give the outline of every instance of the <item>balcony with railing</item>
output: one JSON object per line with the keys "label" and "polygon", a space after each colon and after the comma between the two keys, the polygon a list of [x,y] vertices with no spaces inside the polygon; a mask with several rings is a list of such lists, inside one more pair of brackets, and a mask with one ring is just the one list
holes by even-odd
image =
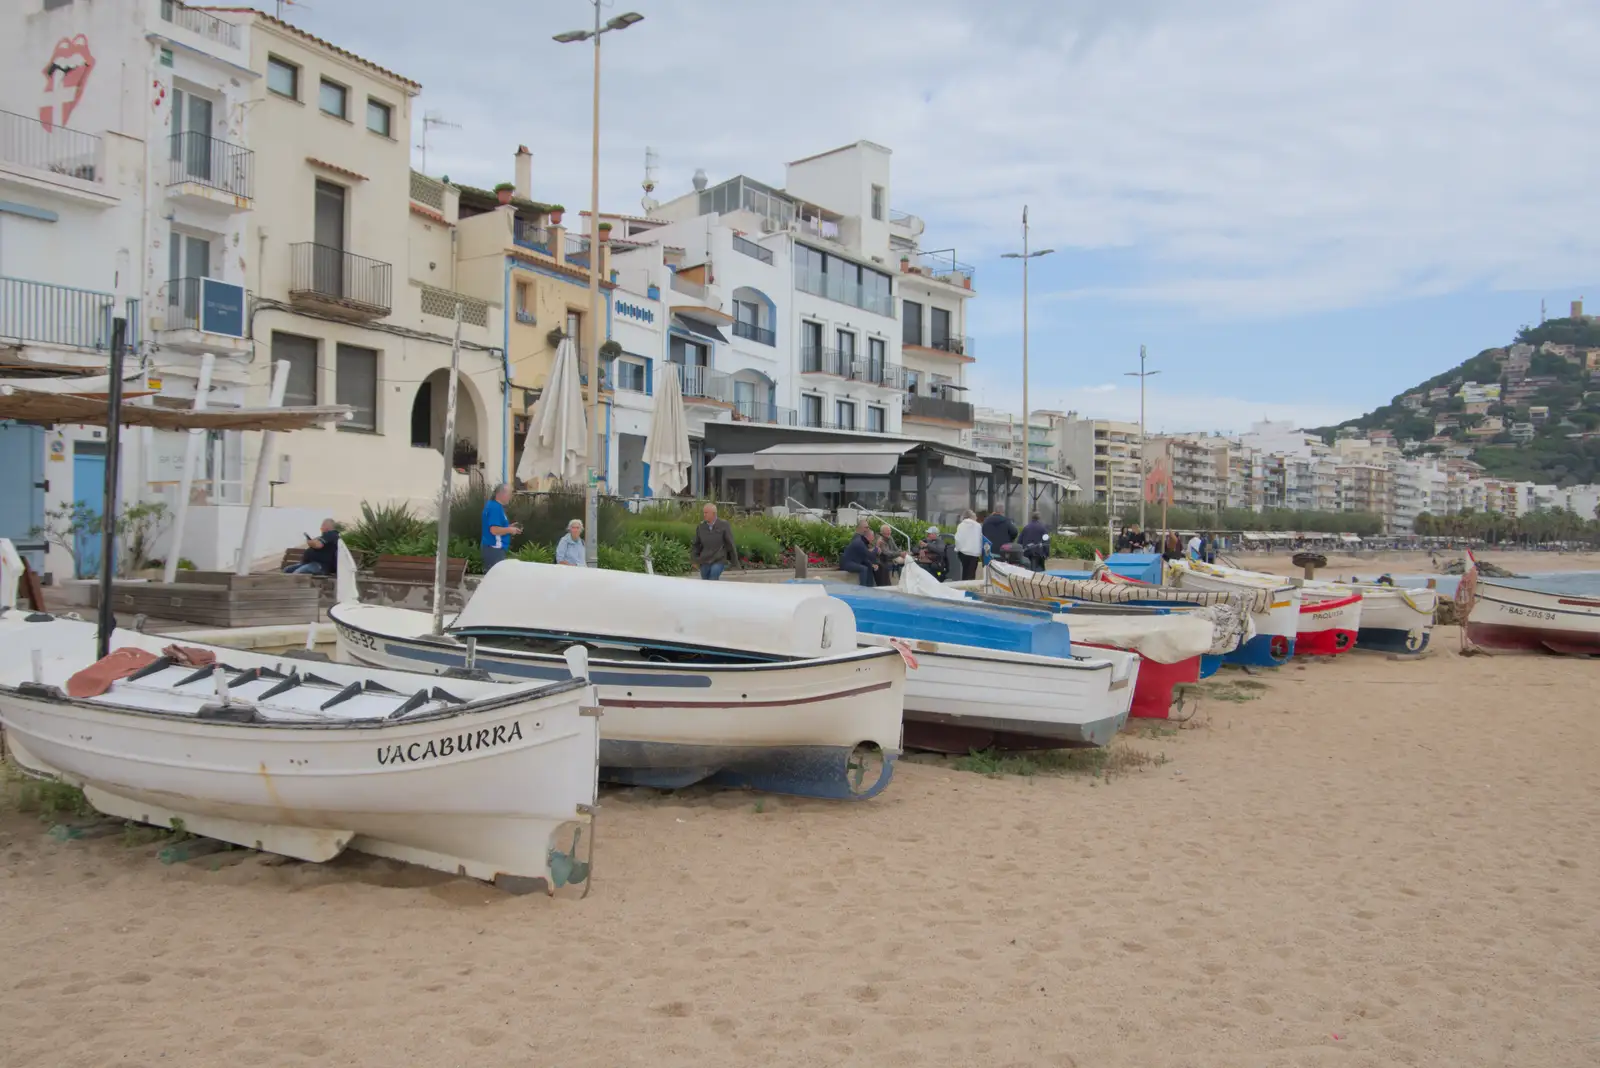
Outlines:
{"label": "balcony with railing", "polygon": [[774,263],[774,255],[772,251],[760,245],[745,238],[735,235],[732,239],[732,246],[735,251],[770,265]]}
{"label": "balcony with railing", "polygon": [[974,423],[973,405],[969,402],[949,400],[941,397],[908,394],[903,397],[902,408],[904,416],[909,419],[932,419],[970,426]]}
{"label": "balcony with railing", "polygon": [[728,373],[714,370],[706,366],[671,363],[677,370],[682,388],[682,394],[686,400],[712,401],[727,404],[731,395],[731,377]]}
{"label": "balcony with railing", "polygon": [[974,339],[969,336],[943,336],[923,335],[914,340],[902,340],[905,346],[953,355],[970,359],[974,358]]}
{"label": "balcony with railing", "polygon": [[788,426],[797,426],[797,414],[794,409],[778,406],[766,401],[742,400],[734,403],[734,416],[736,420],[766,424]]}
{"label": "balcony with railing", "polygon": [[162,20],[189,31],[217,44],[237,50],[241,43],[240,26],[225,21],[204,11],[192,8],[178,0],[160,0],[160,13]]}
{"label": "balcony with railing", "polygon": [[101,137],[59,126],[47,128],[36,118],[0,110],[0,167],[40,171],[88,182],[104,182],[104,147]]}
{"label": "balcony with railing", "polygon": [[392,265],[315,242],[291,243],[291,275],[289,295],[292,302],[315,307],[346,318],[371,319],[387,316],[392,311]]}
{"label": "balcony with railing", "polygon": [[236,208],[240,201],[253,199],[253,151],[197,131],[175,133],[170,137],[169,189],[176,195],[201,204],[220,204]]}
{"label": "balcony with railing", "polygon": [[755,324],[743,321],[735,321],[732,328],[735,336],[756,342],[768,346],[775,346],[775,332],[771,329],[762,327]]}
{"label": "balcony with railing", "polygon": [[[119,307],[118,298],[113,294],[9,277],[0,277],[0,346],[36,344],[101,353],[110,351],[112,337],[112,323]],[[121,312],[127,320],[126,344],[130,350],[137,348],[141,340],[139,300],[128,298],[120,303]]]}
{"label": "balcony with railing", "polygon": [[802,292],[832,300],[888,317],[894,317],[894,304],[891,292],[872,289],[860,283],[850,282],[840,274],[801,268],[797,268],[795,275],[795,286]]}
{"label": "balcony with railing", "polygon": [[919,254],[914,261],[914,272],[949,284],[967,289],[971,289],[975,273],[974,268],[955,259],[955,249],[950,249]]}
{"label": "balcony with railing", "polygon": [[538,226],[531,220],[518,217],[513,222],[513,241],[517,246],[548,255],[552,255],[550,244],[550,232],[546,228]]}
{"label": "balcony with railing", "polygon": [[900,365],[887,363],[835,348],[823,348],[805,347],[801,354],[801,372],[808,374],[825,374],[875,385],[898,387],[903,380],[903,373]]}

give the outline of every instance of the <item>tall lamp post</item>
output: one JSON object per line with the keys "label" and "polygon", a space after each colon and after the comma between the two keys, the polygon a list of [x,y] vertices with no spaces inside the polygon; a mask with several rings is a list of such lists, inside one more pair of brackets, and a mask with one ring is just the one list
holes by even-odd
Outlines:
{"label": "tall lamp post", "polygon": [[590,473],[585,490],[586,558],[591,567],[596,566],[598,547],[598,475],[606,445],[599,418],[601,320],[599,265],[599,173],[601,38],[604,33],[628,28],[644,19],[643,14],[628,12],[601,22],[601,0],[591,0],[594,10],[594,26],[592,30],[570,31],[555,35],[553,40],[563,44],[594,40],[592,156],[591,161],[591,200],[589,246],[589,382],[588,415],[590,426]]}
{"label": "tall lamp post", "polygon": [[[1146,356],[1146,345],[1140,345],[1140,368],[1139,372],[1125,372],[1125,376],[1138,377],[1140,381],[1140,460],[1141,486],[1139,494],[1139,522],[1141,531],[1145,529],[1145,495],[1142,483],[1146,468],[1145,450],[1147,446],[1145,412],[1145,381],[1148,377],[1161,373],[1159,370],[1149,371],[1145,370]],[[1108,514],[1112,505],[1108,502]]]}
{"label": "tall lamp post", "polygon": [[1022,214],[1022,229],[1023,245],[1021,253],[1004,253],[1001,258],[1022,260],[1023,269],[1022,332],[1022,399],[1024,431],[1021,486],[1024,509],[1024,520],[1032,510],[1029,486],[1031,443],[1030,435],[1029,390],[1028,269],[1029,260],[1053,253],[1053,248],[1029,252],[1029,233],[1028,210],[1025,204]]}

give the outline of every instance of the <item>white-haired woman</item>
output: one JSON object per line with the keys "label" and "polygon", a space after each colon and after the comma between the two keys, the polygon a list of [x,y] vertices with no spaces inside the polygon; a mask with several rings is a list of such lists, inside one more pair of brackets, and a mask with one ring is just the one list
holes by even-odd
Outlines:
{"label": "white-haired woman", "polygon": [[962,569],[962,580],[970,581],[976,578],[977,568],[983,552],[982,545],[983,538],[982,527],[972,509],[963,511],[955,535],[955,546]]}
{"label": "white-haired woman", "polygon": [[586,567],[585,545],[583,539],[583,521],[573,518],[569,523],[567,531],[558,542],[555,551],[555,562],[559,565],[564,565]]}

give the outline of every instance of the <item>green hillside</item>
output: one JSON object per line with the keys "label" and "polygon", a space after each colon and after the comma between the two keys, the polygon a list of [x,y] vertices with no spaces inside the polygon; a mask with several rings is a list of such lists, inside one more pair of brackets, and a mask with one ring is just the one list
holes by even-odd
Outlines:
{"label": "green hillside", "polygon": [[[1331,442],[1339,429],[1347,427],[1366,432],[1382,429],[1392,432],[1398,444],[1412,443],[1407,450],[1425,454],[1456,446],[1472,447],[1472,459],[1496,477],[1566,485],[1600,482],[1600,374],[1589,370],[1600,353],[1600,320],[1585,317],[1548,320],[1539,326],[1523,328],[1510,346],[1488,349],[1394,397],[1390,403],[1342,424],[1312,429]],[[1461,393],[1466,383],[1499,388],[1500,397],[1471,406]],[[1488,420],[1500,419],[1502,429],[1490,433]]]}

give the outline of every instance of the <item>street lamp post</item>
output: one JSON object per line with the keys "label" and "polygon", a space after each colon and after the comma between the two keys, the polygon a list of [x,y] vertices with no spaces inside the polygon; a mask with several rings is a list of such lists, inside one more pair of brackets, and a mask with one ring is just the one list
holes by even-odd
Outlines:
{"label": "street lamp post", "polygon": [[555,35],[553,39],[559,43],[575,43],[592,39],[594,43],[592,153],[591,160],[591,205],[589,231],[589,383],[588,414],[590,426],[590,454],[589,475],[585,489],[586,558],[590,567],[596,566],[598,547],[598,471],[607,444],[599,420],[601,320],[599,265],[599,175],[601,38],[604,33],[624,29],[643,20],[644,16],[631,11],[601,22],[601,0],[590,0],[594,8],[594,26],[592,30],[570,31]]}
{"label": "street lamp post", "polygon": [[[1160,370],[1150,371],[1145,370],[1146,354],[1146,346],[1141,344],[1139,357],[1141,369],[1137,372],[1125,372],[1125,376],[1138,377],[1140,381],[1140,471],[1142,477],[1146,472],[1146,462],[1145,451],[1147,447],[1145,409],[1145,380],[1149,377],[1160,373]],[[1145,529],[1145,496],[1141,478],[1141,485],[1139,495],[1139,522],[1141,531]],[[1112,505],[1108,499],[1108,514]]]}
{"label": "street lamp post", "polygon": [[1021,486],[1024,509],[1024,520],[1031,511],[1031,500],[1029,490],[1030,458],[1031,450],[1029,400],[1028,260],[1054,253],[1053,248],[1029,252],[1029,239],[1028,209],[1025,204],[1022,214],[1022,229],[1023,245],[1021,253],[1004,253],[1001,258],[1021,259],[1023,268],[1022,333],[1022,399],[1024,431],[1022,453],[1022,469]]}

